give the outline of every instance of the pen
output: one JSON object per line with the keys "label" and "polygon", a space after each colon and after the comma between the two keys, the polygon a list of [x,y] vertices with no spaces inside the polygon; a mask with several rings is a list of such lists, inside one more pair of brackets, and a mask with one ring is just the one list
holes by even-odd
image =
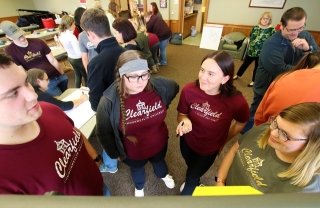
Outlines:
{"label": "pen", "polygon": [[[181,128],[184,124],[184,121],[182,121],[181,126]],[[177,138],[179,135],[179,133],[177,133],[176,136]]]}

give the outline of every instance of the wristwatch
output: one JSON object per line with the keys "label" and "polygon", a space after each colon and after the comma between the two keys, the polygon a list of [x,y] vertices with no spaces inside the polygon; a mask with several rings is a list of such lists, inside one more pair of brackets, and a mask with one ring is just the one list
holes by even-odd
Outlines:
{"label": "wristwatch", "polygon": [[102,159],[101,155],[99,153],[96,157],[96,158],[93,159],[94,162],[100,162]]}

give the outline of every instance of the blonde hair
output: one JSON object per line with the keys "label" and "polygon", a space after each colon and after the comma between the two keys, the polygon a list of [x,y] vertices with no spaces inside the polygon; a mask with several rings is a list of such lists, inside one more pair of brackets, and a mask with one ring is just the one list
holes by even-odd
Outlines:
{"label": "blonde hair", "polygon": [[71,16],[67,15],[66,15],[61,18],[61,22],[59,26],[59,30],[62,32],[63,32],[70,28],[74,22],[74,20]]}
{"label": "blonde hair", "polygon": [[[305,130],[308,141],[304,148],[287,170],[280,173],[278,173],[278,178],[291,179],[291,184],[301,187],[308,185],[312,179],[315,174],[320,174],[320,155],[318,152],[320,148],[320,103],[312,102],[308,102],[291,106],[279,113],[280,117],[289,122],[296,124],[298,124]],[[258,146],[264,150],[268,144],[268,139],[270,135],[270,128],[263,133],[258,141]]]}
{"label": "blonde hair", "polygon": [[263,13],[260,18],[258,24],[261,24],[261,21],[264,16],[267,16],[265,17],[269,18],[268,26],[269,24],[269,27],[272,23],[272,13],[267,11]]}
{"label": "blonde hair", "polygon": [[[122,121],[121,126],[123,135],[125,136],[126,122],[126,116],[125,111],[126,111],[124,102],[126,98],[128,95],[126,91],[125,92],[124,80],[124,76],[120,77],[119,70],[124,64],[130,61],[138,59],[144,59],[142,53],[136,50],[128,50],[124,52],[119,56],[116,66],[116,77],[117,91],[119,95],[120,103],[120,112],[122,117]],[[144,90],[145,91],[151,91],[154,89],[153,88],[151,84],[149,80]]]}
{"label": "blonde hair", "polygon": [[137,32],[145,33],[147,36],[147,30],[144,18],[143,16],[135,15],[130,19],[130,20]]}

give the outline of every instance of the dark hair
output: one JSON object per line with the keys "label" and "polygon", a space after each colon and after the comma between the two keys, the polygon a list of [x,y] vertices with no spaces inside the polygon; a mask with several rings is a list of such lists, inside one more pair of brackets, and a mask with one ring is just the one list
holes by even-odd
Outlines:
{"label": "dark hair", "polygon": [[0,68],[4,69],[9,68],[7,67],[14,63],[11,57],[10,57],[5,54],[0,53]]}
{"label": "dark hair", "polygon": [[320,52],[312,52],[305,54],[296,65],[297,66],[293,67],[291,71],[299,70],[300,69],[304,69],[308,68],[308,69],[312,68],[318,64],[320,63]]}
{"label": "dark hair", "polygon": [[156,2],[152,2],[150,3],[152,6],[152,13],[155,15],[157,15],[159,12],[158,6],[157,6]]}
{"label": "dark hair", "polygon": [[127,19],[123,18],[116,18],[112,25],[114,29],[118,31],[118,32],[122,34],[123,39],[124,43],[126,43],[136,38],[137,37],[137,33],[134,27],[131,22]]}
{"label": "dark hair", "polygon": [[43,79],[45,74],[45,71],[41,69],[36,68],[32,68],[27,71],[27,81],[36,89],[40,88],[39,87],[39,83],[38,85],[37,79]]}
{"label": "dark hair", "polygon": [[85,11],[82,16],[81,19],[80,23],[82,28],[86,31],[90,31],[94,33],[99,37],[102,38],[107,36],[111,36],[110,28],[108,19],[104,12],[102,10],[93,8]]}
{"label": "dark hair", "polygon": [[82,32],[83,31],[81,27],[80,26],[80,21],[83,14],[86,10],[86,9],[82,7],[78,7],[75,11],[74,14],[74,18],[75,24],[79,32]]}
{"label": "dark hair", "polygon": [[[234,68],[234,62],[232,57],[227,52],[223,51],[216,51],[212,53],[205,56],[201,63],[202,64],[205,60],[209,59],[213,59],[218,65],[222,71],[224,75],[225,76],[229,76],[229,80],[224,84],[220,86],[220,93],[225,96],[230,96],[240,93],[233,84]],[[199,82],[197,79],[197,83],[199,86]]]}
{"label": "dark hair", "polygon": [[115,2],[111,1],[110,2],[108,6],[108,11],[114,18],[118,18],[119,14],[118,13],[118,6]]}
{"label": "dark hair", "polygon": [[302,20],[303,18],[307,18],[307,15],[304,9],[300,7],[294,7],[290,9],[289,9],[282,15],[281,20],[281,24],[286,27],[289,20],[298,21]]}

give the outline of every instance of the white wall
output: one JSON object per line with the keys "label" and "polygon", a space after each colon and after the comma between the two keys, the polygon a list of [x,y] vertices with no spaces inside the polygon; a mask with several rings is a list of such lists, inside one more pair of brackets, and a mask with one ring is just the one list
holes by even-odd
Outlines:
{"label": "white wall", "polygon": [[[20,9],[27,9],[34,10],[35,8],[35,6],[33,0],[0,0],[0,17],[17,16],[19,15],[19,13],[15,10]],[[21,12],[20,13],[20,15],[28,14],[29,13]]]}
{"label": "white wall", "polygon": [[292,7],[299,6],[305,9],[307,13],[308,17],[307,22],[307,29],[310,30],[320,31],[319,17],[320,1],[318,0],[286,0],[285,7],[282,9],[258,8],[248,7],[250,0],[210,0],[210,3],[208,13],[208,17],[207,22],[218,23],[230,24],[247,25],[256,25],[260,16],[264,11],[268,11],[272,12],[273,16],[273,26],[280,22],[281,17],[284,11]]}
{"label": "white wall", "polygon": [[[80,1],[81,0],[33,0],[35,7],[38,10],[44,10],[49,11],[53,13],[61,13],[62,10],[68,12],[69,14],[73,14],[76,8],[80,6],[81,6]],[[86,7],[88,8],[92,8],[94,5],[94,0],[86,0]],[[101,4],[103,8],[103,9],[107,9],[108,3],[109,5],[109,0],[101,0]]]}

